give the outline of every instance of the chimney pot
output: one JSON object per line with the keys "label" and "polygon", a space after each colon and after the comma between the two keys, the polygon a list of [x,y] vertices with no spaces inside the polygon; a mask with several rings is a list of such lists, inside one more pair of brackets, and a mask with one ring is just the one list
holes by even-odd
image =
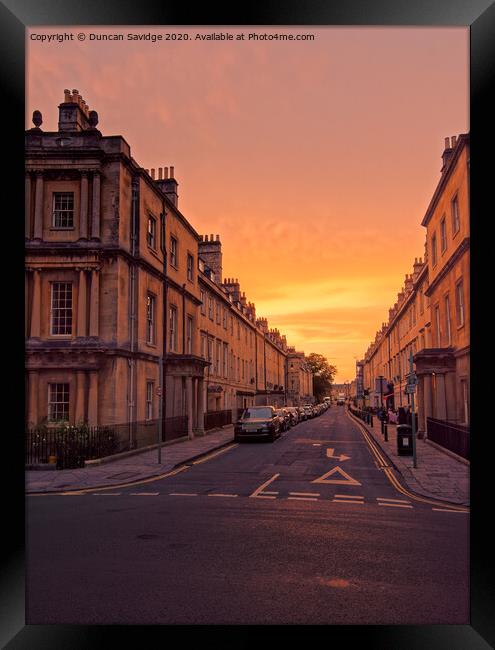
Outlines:
{"label": "chimney pot", "polygon": [[169,175],[169,171],[168,167],[164,167],[164,178],[167,179],[168,179]]}
{"label": "chimney pot", "polygon": [[447,137],[445,139],[445,149],[449,149],[450,147],[450,139],[451,138]]}
{"label": "chimney pot", "polygon": [[163,173],[163,169],[162,168],[158,168],[158,179],[161,180],[162,180]]}
{"label": "chimney pot", "polygon": [[452,148],[454,148],[456,144],[457,138],[456,136],[452,136],[451,139],[451,144]]}
{"label": "chimney pot", "polygon": [[155,168],[151,168],[151,176],[154,181],[155,178]]}
{"label": "chimney pot", "polygon": [[220,238],[218,234],[216,236],[216,241],[218,241],[219,243],[220,239]]}
{"label": "chimney pot", "polygon": [[174,166],[170,166],[170,178],[173,179],[174,177]]}

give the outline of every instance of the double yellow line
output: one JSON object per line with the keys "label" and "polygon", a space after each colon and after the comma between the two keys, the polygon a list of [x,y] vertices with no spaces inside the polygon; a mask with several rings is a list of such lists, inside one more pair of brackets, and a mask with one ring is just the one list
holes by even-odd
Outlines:
{"label": "double yellow line", "polygon": [[469,508],[426,497],[422,497],[415,494],[403,487],[397,479],[377,444],[364,426],[351,414],[347,412],[348,417],[357,425],[371,450],[390,482],[396,490],[413,500],[446,509],[462,512],[469,512]]}

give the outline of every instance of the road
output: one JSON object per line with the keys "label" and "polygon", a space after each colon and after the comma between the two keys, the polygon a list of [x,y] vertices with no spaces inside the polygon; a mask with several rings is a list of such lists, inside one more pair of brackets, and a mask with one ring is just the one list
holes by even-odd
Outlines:
{"label": "road", "polygon": [[273,443],[262,442],[234,444],[167,477],[137,485],[76,494],[27,497],[27,623],[34,624],[375,624],[384,625],[469,624],[469,514],[413,497],[402,489],[385,459],[376,456],[361,431],[341,407],[334,406],[319,417],[299,424]]}

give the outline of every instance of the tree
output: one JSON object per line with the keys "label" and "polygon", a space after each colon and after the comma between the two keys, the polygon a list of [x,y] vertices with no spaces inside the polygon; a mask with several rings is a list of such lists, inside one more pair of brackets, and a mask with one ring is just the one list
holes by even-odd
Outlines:
{"label": "tree", "polygon": [[323,355],[315,353],[311,353],[306,357],[306,361],[313,374],[313,393],[317,401],[322,401],[324,397],[330,394],[330,390],[337,370],[335,366],[331,365]]}

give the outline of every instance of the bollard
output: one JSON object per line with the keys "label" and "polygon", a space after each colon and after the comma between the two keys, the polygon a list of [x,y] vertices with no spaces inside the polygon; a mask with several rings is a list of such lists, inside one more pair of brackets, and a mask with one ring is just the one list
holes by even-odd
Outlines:
{"label": "bollard", "polygon": [[373,427],[373,417],[374,416],[370,415],[370,426]]}
{"label": "bollard", "polygon": [[387,424],[384,424],[384,440],[387,441],[388,441],[388,428]]}
{"label": "bollard", "polygon": [[381,421],[381,433],[383,437],[384,434],[384,423],[382,419]]}

